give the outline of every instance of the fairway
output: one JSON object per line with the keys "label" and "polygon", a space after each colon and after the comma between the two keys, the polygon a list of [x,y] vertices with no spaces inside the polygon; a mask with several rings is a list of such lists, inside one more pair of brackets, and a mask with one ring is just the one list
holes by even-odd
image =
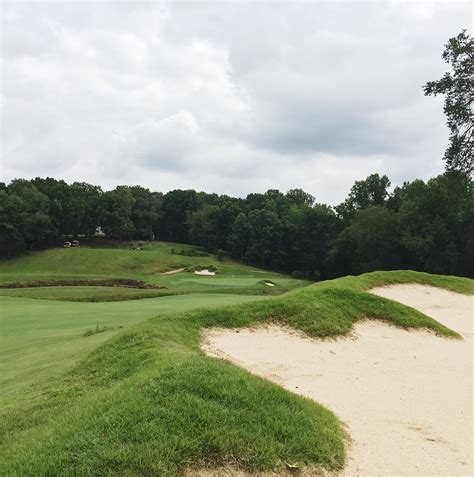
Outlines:
{"label": "fairway", "polygon": [[[39,383],[46,383],[59,377],[82,357],[126,327],[152,317],[180,313],[200,307],[208,308],[237,304],[264,298],[268,294],[279,294],[291,289],[307,285],[309,282],[295,280],[279,274],[254,269],[229,259],[219,261],[214,255],[197,256],[179,255],[176,251],[193,255],[204,254],[195,247],[184,245],[156,242],[145,244],[139,252],[126,244],[105,245],[67,249],[56,248],[24,255],[18,259],[0,261],[0,383],[1,388],[0,407],[7,407],[23,397],[24,391]],[[83,281],[98,280],[136,280],[154,287],[149,289],[124,286],[54,286],[57,280]],[[201,263],[218,267],[220,273],[213,277],[198,277],[184,270],[178,274],[161,275],[162,271],[191,267]],[[270,291],[261,279],[272,280],[280,285]],[[34,282],[38,286],[22,286]]]}
{"label": "fairway", "polygon": [[[109,303],[76,303],[5,297],[1,297],[0,310],[0,387],[2,391],[0,399],[0,407],[10,405],[18,399],[20,393],[33,384],[55,378],[75,363],[77,359],[96,347],[122,328],[154,316],[166,313],[178,313],[200,307],[212,307],[246,302],[257,298],[243,295],[207,294],[187,295]],[[84,336],[85,332],[97,330],[107,329],[89,336]],[[25,291],[20,289],[12,291]]]}

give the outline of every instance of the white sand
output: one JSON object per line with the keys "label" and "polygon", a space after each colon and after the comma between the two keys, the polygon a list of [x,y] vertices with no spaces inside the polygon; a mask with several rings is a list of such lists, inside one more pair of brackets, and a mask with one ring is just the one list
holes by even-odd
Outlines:
{"label": "white sand", "polygon": [[473,344],[472,340],[473,298],[421,285],[396,285],[372,290],[377,294],[402,302],[422,311],[462,334],[463,340],[446,339],[426,331],[407,331],[376,321],[366,320],[355,325],[352,336],[332,341],[312,340],[292,330],[274,326],[249,330],[211,330],[206,332],[203,346],[209,355],[227,359],[294,392],[313,399],[331,409],[346,423],[353,442],[343,474],[364,476],[387,475],[473,475]]}
{"label": "white sand", "polygon": [[215,272],[212,272],[206,269],[205,270],[197,271],[193,272],[198,275],[209,276],[214,276],[215,274]]}
{"label": "white sand", "polygon": [[162,275],[170,275],[182,272],[186,269],[184,268],[178,268],[180,269],[176,269],[161,273],[159,274]]}
{"label": "white sand", "polygon": [[265,285],[272,287],[276,286],[275,285],[275,284],[267,282],[265,282]]}

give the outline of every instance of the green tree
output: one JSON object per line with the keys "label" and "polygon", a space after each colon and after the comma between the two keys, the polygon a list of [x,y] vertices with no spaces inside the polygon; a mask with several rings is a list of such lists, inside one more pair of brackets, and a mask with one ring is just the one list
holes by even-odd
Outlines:
{"label": "green tree", "polygon": [[[33,248],[35,243],[44,241],[57,234],[57,230],[54,226],[49,215],[50,207],[50,202],[48,197],[44,194],[38,191],[36,187],[29,181],[22,179],[16,179],[9,184],[8,193],[17,196],[23,204],[22,209],[23,212],[20,219],[21,227],[21,232],[23,239],[24,247]],[[14,222],[15,217],[11,217]]]}
{"label": "green tree", "polygon": [[312,207],[308,205],[298,207],[293,205],[286,217],[287,225],[283,242],[288,249],[286,256],[286,262],[282,268],[289,272],[297,271],[307,278],[316,278],[325,277],[327,273],[324,262],[331,244],[335,238],[340,227],[338,218],[332,208],[322,204],[317,204]]}
{"label": "green tree", "polygon": [[166,193],[163,199],[162,210],[162,214],[160,224],[160,228],[162,231],[162,238],[168,241],[186,243],[189,241],[188,218],[190,214],[199,208],[198,194],[193,190],[182,190],[178,189]]}
{"label": "green tree", "polygon": [[247,217],[247,213],[241,212],[236,218],[233,224],[232,230],[229,236],[228,241],[228,248],[234,256],[238,257],[242,262],[246,257],[246,253],[248,246],[252,233],[252,229]]}
{"label": "green tree", "polygon": [[299,206],[306,205],[311,206],[315,203],[315,198],[310,194],[301,189],[290,189],[286,194],[286,198],[292,203]]}
{"label": "green tree", "polygon": [[351,224],[343,230],[333,245],[328,255],[327,266],[337,275],[352,273],[361,273],[371,271],[399,268],[401,259],[399,230],[396,213],[382,206],[373,206],[357,211]]}
{"label": "green tree", "polygon": [[131,214],[131,220],[133,224],[134,232],[134,238],[144,240],[153,240],[157,234],[158,223],[161,215],[162,194],[153,193],[148,189],[138,186],[129,187],[129,189],[133,198],[133,202]]}
{"label": "green tree", "polygon": [[24,248],[25,244],[25,239],[24,230],[26,218],[26,208],[22,199],[15,194],[6,192],[8,190],[0,190],[0,249],[11,257],[12,253],[17,249]]}
{"label": "green tree", "polygon": [[384,206],[389,195],[388,189],[390,186],[390,181],[386,175],[380,176],[378,173],[369,175],[366,179],[355,182],[350,191],[348,196],[344,202],[336,207],[336,211],[341,218],[347,223],[354,215],[357,210],[362,210],[372,206]]}
{"label": "green tree", "polygon": [[191,213],[188,220],[190,242],[193,244],[202,246],[210,250],[214,250],[219,248],[218,219],[219,211],[219,206],[215,205],[205,205],[204,207]]}
{"label": "green tree", "polygon": [[447,124],[450,130],[450,142],[444,156],[447,170],[455,170],[471,174],[473,170],[473,145],[474,139],[472,106],[474,94],[474,41],[464,29],[457,37],[450,38],[444,49],[442,56],[443,60],[451,66],[453,72],[448,72],[439,80],[427,82],[423,87],[425,95],[436,95],[441,94],[445,95],[444,106],[444,112],[447,118]]}
{"label": "green tree", "polygon": [[134,199],[129,187],[125,186],[118,186],[115,190],[105,192],[101,195],[99,209],[99,217],[100,225],[103,231],[107,236],[121,240],[133,238],[134,232],[134,227],[131,218]]}
{"label": "green tree", "polygon": [[407,252],[407,263],[412,268],[432,273],[472,275],[472,263],[474,263],[473,245],[474,223],[474,201],[472,180],[465,174],[453,171],[444,174],[430,180],[426,183],[420,180],[414,181],[405,185],[402,190],[402,202],[399,214],[399,220],[401,228],[401,241]]}

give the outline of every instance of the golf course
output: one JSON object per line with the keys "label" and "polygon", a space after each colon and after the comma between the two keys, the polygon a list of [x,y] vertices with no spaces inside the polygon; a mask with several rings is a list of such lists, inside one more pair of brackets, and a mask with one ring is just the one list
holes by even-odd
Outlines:
{"label": "golf course", "polygon": [[0,162],[0,477],[473,477],[474,471],[474,41],[472,34],[473,1],[178,1],[58,1],[1,1]]}
{"label": "golf course", "polygon": [[[229,354],[218,356],[209,352],[209,336],[224,329],[243,340],[237,348],[244,351],[246,329],[257,335],[263,327],[294,331],[299,338],[324,345],[338,343],[367,321],[382,327],[457,347],[466,338],[461,331],[414,308],[368,291],[411,283],[469,299],[471,315],[474,280],[408,271],[377,272],[314,283],[259,269],[211,254],[200,254],[200,249],[181,245],[158,242],[145,243],[140,250],[119,242],[115,245],[71,248],[56,248],[30,253],[0,263],[1,298],[0,397],[1,426],[0,475],[170,475],[219,472],[276,473],[306,472],[309,476],[321,472],[343,472],[351,458],[352,425],[327,402],[279,381],[278,372],[259,372]],[[216,269],[214,276],[199,276],[193,269]],[[277,350],[278,360],[292,353],[291,347]]]}

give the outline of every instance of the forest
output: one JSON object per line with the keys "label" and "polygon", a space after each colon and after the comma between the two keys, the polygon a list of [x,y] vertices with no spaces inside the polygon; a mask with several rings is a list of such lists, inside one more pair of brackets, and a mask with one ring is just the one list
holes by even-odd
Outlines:
{"label": "forest", "polygon": [[35,249],[56,245],[63,239],[82,237],[93,243],[104,239],[97,236],[121,241],[156,240],[202,246],[205,251],[228,255],[236,259],[289,274],[296,278],[324,279],[376,270],[409,269],[433,273],[474,276],[474,200],[472,179],[469,173],[451,170],[427,181],[415,180],[392,189],[388,176],[375,174],[354,183],[345,200],[335,207],[318,203],[312,195],[298,188],[284,193],[277,190],[249,194],[245,199],[189,190],[173,190],[166,193],[154,192],[140,186],[120,186],[105,192],[98,186],[80,182],[69,183],[52,178],[16,179],[7,184],[0,184],[0,247],[3,257],[9,257]]}

